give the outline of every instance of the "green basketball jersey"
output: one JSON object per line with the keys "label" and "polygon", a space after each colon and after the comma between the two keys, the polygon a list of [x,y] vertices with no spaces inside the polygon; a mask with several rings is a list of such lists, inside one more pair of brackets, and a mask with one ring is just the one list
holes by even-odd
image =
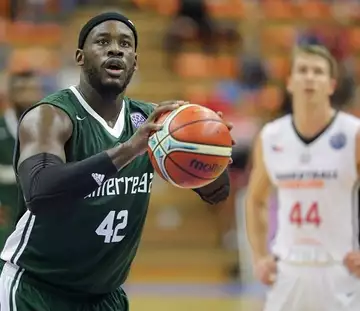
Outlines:
{"label": "green basketball jersey", "polygon": [[[55,287],[60,290],[89,294],[101,294],[115,290],[125,281],[138,247],[147,212],[153,175],[153,168],[146,152],[134,160],[121,170],[112,178],[104,180],[104,176],[94,170],[92,176],[102,186],[83,198],[75,198],[71,204],[57,209],[49,206],[47,210],[35,215],[28,210],[19,221],[15,230],[9,238],[0,258],[20,267],[24,277]],[[38,104],[48,103],[62,109],[71,118],[73,125],[73,135],[65,147],[67,162],[80,161],[129,140],[139,126],[144,122],[153,109],[152,105],[126,98],[115,127],[111,129],[107,124],[86,102],[74,86],[48,96]],[[15,147],[15,166],[19,157],[19,149]]]}
{"label": "green basketball jersey", "polygon": [[15,175],[12,164],[14,147],[18,121],[16,116],[15,111],[8,109],[0,119],[0,248],[2,249],[7,238],[13,229],[16,221],[17,213],[17,189]]}

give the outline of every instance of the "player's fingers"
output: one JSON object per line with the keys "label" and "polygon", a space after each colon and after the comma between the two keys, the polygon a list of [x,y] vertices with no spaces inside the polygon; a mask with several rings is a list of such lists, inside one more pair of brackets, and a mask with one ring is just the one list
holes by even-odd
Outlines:
{"label": "player's fingers", "polygon": [[216,112],[219,117],[222,118],[223,118],[223,113],[220,111],[218,111]]}
{"label": "player's fingers", "polygon": [[151,122],[147,124],[146,125],[146,131],[150,133],[156,131],[161,130],[163,126],[162,124],[158,124]]}
{"label": "player's fingers", "polygon": [[230,122],[225,122],[225,124],[230,131],[233,129],[233,124]]}
{"label": "player's fingers", "polygon": [[178,100],[168,100],[170,101],[165,101],[160,103],[159,106],[166,106],[176,104],[180,106],[182,106],[190,103],[188,101]]}
{"label": "player's fingers", "polygon": [[233,159],[231,157],[229,160],[229,164],[230,166],[233,162]]}
{"label": "player's fingers", "polygon": [[148,122],[153,122],[153,121],[164,113],[175,110],[180,107],[178,104],[176,104],[172,103],[174,104],[164,105],[158,106],[149,117],[148,120]]}

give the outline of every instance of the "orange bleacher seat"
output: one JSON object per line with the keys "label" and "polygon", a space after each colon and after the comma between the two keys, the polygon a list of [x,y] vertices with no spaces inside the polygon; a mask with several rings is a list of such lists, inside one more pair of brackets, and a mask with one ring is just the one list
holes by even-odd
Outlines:
{"label": "orange bleacher seat", "polygon": [[4,17],[9,18],[10,6],[10,0],[1,0],[0,3],[0,16]]}
{"label": "orange bleacher seat", "polygon": [[357,52],[360,51],[360,27],[355,27],[357,26],[353,27],[348,30],[348,34],[350,47],[353,52]]}
{"label": "orange bleacher seat", "polygon": [[280,0],[274,1],[270,0],[266,0],[262,2],[262,8],[264,15],[266,19],[277,20],[289,20],[293,19],[296,15],[294,4],[289,0]]}
{"label": "orange bleacher seat", "polygon": [[289,50],[293,47],[295,41],[296,31],[293,25],[270,25],[264,27],[262,31],[261,37],[263,45],[266,50],[276,49]]}
{"label": "orange bleacher seat", "polygon": [[285,79],[289,72],[290,68],[290,63],[288,59],[284,57],[279,55],[280,56],[275,55],[277,56],[268,57],[266,61],[267,62],[268,70],[270,77],[271,78],[277,80],[281,80]]}
{"label": "orange bleacher seat", "polygon": [[9,57],[7,69],[12,72],[16,72],[24,70],[35,70],[40,72],[47,73],[52,72],[58,68],[59,68],[59,58],[56,52],[45,48],[21,48],[13,50]]}
{"label": "orange bleacher seat", "polygon": [[210,77],[212,73],[213,63],[213,59],[207,56],[200,53],[182,53],[177,57],[175,65],[175,71],[181,76],[185,78],[205,78]]}
{"label": "orange bleacher seat", "polygon": [[0,18],[0,43],[6,43],[8,27],[8,21],[5,19]]}
{"label": "orange bleacher seat", "polygon": [[61,43],[62,30],[60,26],[55,24],[43,24],[39,25],[23,22],[18,22],[14,23],[10,23],[7,28],[7,40],[9,44],[18,45],[57,45]]}
{"label": "orange bleacher seat", "polygon": [[238,73],[238,69],[237,58],[233,56],[221,56],[215,59],[214,58],[213,68],[213,72],[214,76],[221,78],[235,78]]}
{"label": "orange bleacher seat", "polygon": [[167,1],[161,0],[151,0],[153,1],[153,5],[157,12],[163,15],[171,15],[175,14],[178,9],[179,5],[179,1],[177,0],[165,0]]}
{"label": "orange bleacher seat", "polygon": [[297,4],[297,11],[300,16],[305,19],[322,20],[330,18],[332,14],[330,5],[321,0],[308,0],[306,1],[302,1]]}
{"label": "orange bleacher seat", "polygon": [[152,0],[133,0],[134,4],[139,8],[142,9],[146,9],[150,7],[152,3]]}
{"label": "orange bleacher seat", "polygon": [[217,17],[242,17],[244,13],[244,7],[242,1],[243,0],[233,0],[213,1],[209,0],[208,2],[207,0],[207,6],[209,11],[212,16]]}

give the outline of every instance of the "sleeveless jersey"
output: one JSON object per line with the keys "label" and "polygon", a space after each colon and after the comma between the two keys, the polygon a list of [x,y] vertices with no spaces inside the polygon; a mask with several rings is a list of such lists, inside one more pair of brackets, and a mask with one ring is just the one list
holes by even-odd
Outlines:
{"label": "sleeveless jersey", "polygon": [[[7,241],[0,258],[20,268],[21,275],[30,282],[35,280],[59,290],[86,295],[107,293],[115,290],[126,280],[131,264],[136,254],[147,212],[153,175],[153,168],[146,152],[120,170],[114,177],[104,180],[104,176],[96,172],[95,167],[92,176],[101,186],[83,198],[74,198],[73,202],[59,209],[49,206],[47,210],[35,215],[27,210],[17,224],[16,228]],[[96,113],[86,102],[74,86],[46,97],[36,106],[45,103],[58,107],[68,114],[73,124],[73,133],[65,148],[67,162],[80,161],[127,141],[135,132],[153,110],[153,105],[125,98],[122,109],[114,128],[109,127],[103,118]],[[15,148],[14,166],[16,167],[19,156],[18,144]]]}
{"label": "sleeveless jersey", "polygon": [[14,110],[8,109],[0,119],[0,194],[0,249],[2,249],[7,238],[15,226],[18,209],[17,208],[17,188],[15,175],[12,164],[14,147],[18,121]]}
{"label": "sleeveless jersey", "polygon": [[335,260],[342,261],[347,252],[358,248],[358,207],[357,197],[358,191],[357,182],[358,178],[356,160],[356,134],[360,127],[360,120],[339,111],[327,128],[313,141],[307,144],[300,139],[292,123],[292,117],[288,115],[266,125],[263,129],[261,135],[263,151],[263,158],[269,176],[277,191],[278,199],[278,226],[276,236],[272,247],[273,253],[284,259],[291,248],[296,245],[311,244],[320,245]]}

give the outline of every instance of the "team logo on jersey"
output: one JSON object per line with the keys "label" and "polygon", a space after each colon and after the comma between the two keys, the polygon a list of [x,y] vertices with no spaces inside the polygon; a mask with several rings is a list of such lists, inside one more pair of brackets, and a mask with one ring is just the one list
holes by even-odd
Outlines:
{"label": "team logo on jersey", "polygon": [[138,128],[147,121],[144,115],[140,113],[136,112],[137,113],[132,113],[130,116],[132,122],[134,127],[137,128]]}
{"label": "team logo on jersey", "polygon": [[333,149],[337,149],[338,150],[343,148],[346,144],[346,137],[344,133],[341,132],[334,135],[330,138],[330,144]]}

